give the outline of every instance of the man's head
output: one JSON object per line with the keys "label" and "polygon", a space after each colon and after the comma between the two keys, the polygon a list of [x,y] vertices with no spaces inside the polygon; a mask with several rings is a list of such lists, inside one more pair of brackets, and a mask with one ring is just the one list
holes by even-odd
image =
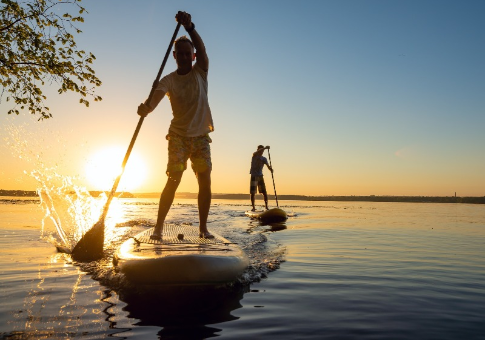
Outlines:
{"label": "man's head", "polygon": [[258,145],[257,150],[253,155],[262,155],[264,153],[265,147],[262,145]]}
{"label": "man's head", "polygon": [[191,40],[184,36],[180,36],[174,43],[174,48],[173,55],[176,61],[178,70],[181,71],[178,73],[184,74],[188,73],[192,68],[192,63],[195,59],[196,55],[194,51],[194,46]]}

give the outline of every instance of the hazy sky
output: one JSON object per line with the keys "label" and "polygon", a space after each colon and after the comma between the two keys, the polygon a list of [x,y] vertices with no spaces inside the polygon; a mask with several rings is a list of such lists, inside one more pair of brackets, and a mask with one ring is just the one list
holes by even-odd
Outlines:
{"label": "hazy sky", "polygon": [[[485,1],[390,1],[386,0],[356,1],[339,0],[325,1],[246,0],[238,1],[85,0],[81,3],[88,11],[76,40],[80,47],[97,55],[94,70],[103,83],[97,92],[104,100],[85,109],[72,94],[57,95],[55,87],[48,91],[48,103],[54,118],[40,122],[26,115],[7,117],[8,102],[1,102],[0,189],[35,189],[39,184],[25,173],[50,168],[59,175],[73,177],[76,183],[91,190],[112,188],[112,179],[99,180],[109,156],[94,158],[95,153],[117,146],[120,152],[108,161],[120,165],[139,119],[135,109],[148,95],[176,25],[174,17],[178,10],[189,11],[206,46],[210,61],[209,80],[209,99],[215,126],[212,135],[213,193],[247,193],[249,189],[249,171],[250,159],[258,144],[270,145],[277,194],[330,195],[436,195],[485,196],[485,42]],[[123,177],[119,189],[144,192],[161,191],[166,180],[167,143],[164,139],[172,116],[168,98],[144,121],[127,167],[139,166],[134,175]],[[195,176],[188,169],[178,191],[197,192]],[[163,75],[175,70],[175,61],[170,57]],[[265,169],[267,188],[273,193],[270,173]],[[133,177],[140,178],[140,185],[134,189]]]}

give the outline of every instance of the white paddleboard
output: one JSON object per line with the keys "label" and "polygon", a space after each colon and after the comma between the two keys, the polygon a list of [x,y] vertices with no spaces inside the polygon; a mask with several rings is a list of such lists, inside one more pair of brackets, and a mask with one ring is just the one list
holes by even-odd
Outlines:
{"label": "white paddleboard", "polygon": [[115,253],[113,262],[129,280],[137,283],[150,284],[203,285],[214,285],[234,281],[247,267],[249,263],[248,257],[238,245],[210,231],[216,237],[212,239],[199,238],[198,227],[189,225],[177,224],[164,224],[162,240],[151,240],[150,236],[153,232],[153,228],[147,230],[124,242]]}

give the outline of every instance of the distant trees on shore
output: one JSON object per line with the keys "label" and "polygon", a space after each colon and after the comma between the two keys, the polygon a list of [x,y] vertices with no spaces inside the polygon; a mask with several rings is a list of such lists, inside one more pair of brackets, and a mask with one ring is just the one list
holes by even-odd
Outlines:
{"label": "distant trees on shore", "polygon": [[[316,196],[294,195],[278,195],[279,200],[321,201],[355,201],[378,202],[401,202],[424,203],[457,203],[480,204],[485,204],[485,196],[481,197],[467,197],[445,196],[377,196],[373,195],[369,196]],[[114,196],[122,198],[158,198],[161,193],[139,193],[119,192]],[[0,196],[12,196],[33,197],[37,196],[37,191],[9,190],[0,190]],[[249,194],[220,194],[214,193],[211,198],[218,199],[230,199],[239,200],[248,199]],[[176,193],[176,198],[185,198],[190,199],[198,197],[196,193],[183,193]],[[89,191],[93,197],[98,197],[104,191]]]}

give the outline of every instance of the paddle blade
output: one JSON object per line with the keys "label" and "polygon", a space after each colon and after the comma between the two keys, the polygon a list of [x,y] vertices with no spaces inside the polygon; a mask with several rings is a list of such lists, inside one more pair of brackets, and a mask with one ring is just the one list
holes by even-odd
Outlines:
{"label": "paddle blade", "polygon": [[97,260],[102,258],[104,254],[103,252],[104,240],[104,220],[100,220],[85,234],[77,244],[72,251],[72,258],[77,261],[82,262],[88,262]]}

